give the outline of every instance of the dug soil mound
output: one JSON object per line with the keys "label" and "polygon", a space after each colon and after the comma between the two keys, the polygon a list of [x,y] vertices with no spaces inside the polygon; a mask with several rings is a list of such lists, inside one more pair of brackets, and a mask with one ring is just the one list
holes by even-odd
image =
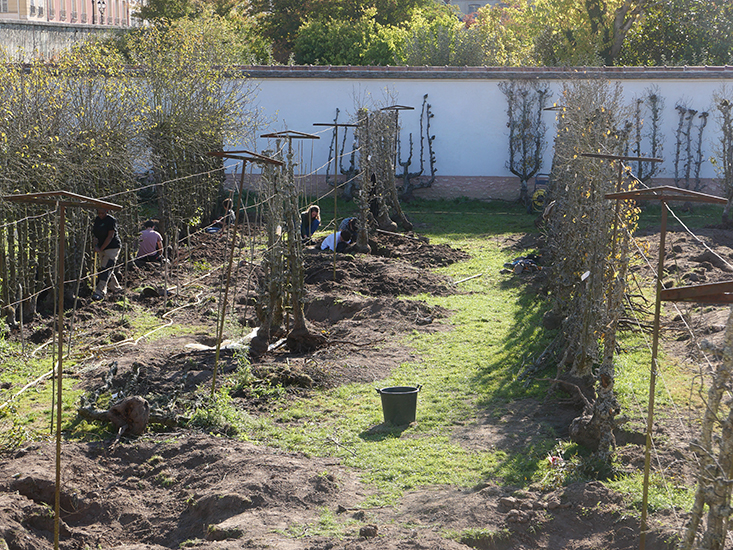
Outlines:
{"label": "dug soil mound", "polygon": [[[104,432],[101,441],[83,443],[67,441],[62,444],[61,549],[69,550],[96,548],[115,550],[203,549],[356,550],[552,549],[633,548],[638,542],[638,520],[624,514],[619,495],[597,483],[522,492],[488,483],[474,488],[426,487],[406,493],[394,507],[365,506],[372,489],[359,481],[359,473],[344,467],[335,459],[315,458],[229,439],[226,425],[211,434],[183,427],[186,413],[211,383],[215,362],[217,308],[225,287],[224,271],[230,248],[225,235],[195,235],[168,265],[120,268],[126,300],[110,299],[96,304],[82,291],[74,316],[73,369],[64,375],[87,394],[86,405],[93,409],[100,394],[143,396],[151,405],[151,418],[166,417],[170,422],[152,423],[146,434],[114,442],[114,431]],[[398,364],[419,358],[404,342],[405,333],[447,331],[450,312],[419,299],[420,294],[444,295],[460,291],[449,278],[428,269],[468,258],[465,253],[446,246],[434,246],[415,236],[378,235],[371,241],[373,255],[331,254],[314,248],[305,251],[306,315],[310,328],[325,336],[321,347],[308,353],[295,352],[275,343],[248,368],[257,382],[283,388],[287,400],[310,396],[319,388],[384,379]],[[40,441],[3,455],[0,464],[0,548],[4,539],[9,550],[53,549],[54,443]],[[483,415],[475,426],[455,426],[454,441],[468,450],[492,448],[508,452],[535,445],[554,430],[561,432],[565,419],[554,418],[552,404],[529,399],[501,413]],[[258,297],[259,260],[237,249],[232,289],[228,297],[231,322],[226,326],[217,369],[222,375],[241,367],[244,338],[257,325],[254,304]],[[237,406],[252,416],[266,415],[274,404],[264,394],[243,389],[232,397]],[[53,319],[38,317],[24,328],[39,349],[51,343]],[[668,531],[655,523],[647,547],[658,549],[672,548]],[[622,455],[631,462],[639,459],[638,449]],[[505,245],[520,251],[516,238]],[[680,528],[681,518],[664,523]],[[144,335],[135,328],[145,319]],[[20,388],[4,388],[8,396]],[[173,333],[171,326],[187,328]]]}

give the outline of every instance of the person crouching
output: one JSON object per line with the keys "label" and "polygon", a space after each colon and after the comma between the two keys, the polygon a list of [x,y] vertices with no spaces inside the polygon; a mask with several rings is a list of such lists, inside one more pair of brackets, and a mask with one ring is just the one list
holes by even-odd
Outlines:
{"label": "person crouching", "polygon": [[338,252],[344,252],[349,245],[352,237],[351,233],[347,230],[330,233],[323,241],[321,244],[321,250],[330,250]]}
{"label": "person crouching", "polygon": [[139,267],[148,262],[161,262],[163,258],[163,242],[162,237],[155,229],[156,224],[155,220],[147,220],[144,224],[139,240],[139,246],[135,264]]}
{"label": "person crouching", "polygon": [[307,245],[312,243],[312,238],[319,226],[321,221],[319,205],[311,205],[307,210],[301,213],[301,236],[303,244]]}

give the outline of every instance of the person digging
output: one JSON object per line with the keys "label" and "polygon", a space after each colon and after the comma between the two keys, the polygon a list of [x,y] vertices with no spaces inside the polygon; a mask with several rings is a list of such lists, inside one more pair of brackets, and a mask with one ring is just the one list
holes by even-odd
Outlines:
{"label": "person digging", "polygon": [[96,301],[103,300],[107,293],[108,284],[112,292],[117,292],[122,290],[114,272],[114,268],[120,251],[121,244],[118,236],[116,219],[108,214],[108,209],[100,208],[94,221],[92,231],[95,244],[94,250],[99,256],[101,270],[92,299]]}

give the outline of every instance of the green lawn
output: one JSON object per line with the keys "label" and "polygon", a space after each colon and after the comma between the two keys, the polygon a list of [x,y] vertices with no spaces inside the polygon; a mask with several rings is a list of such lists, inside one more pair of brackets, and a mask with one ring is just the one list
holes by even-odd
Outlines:
{"label": "green lawn", "polygon": [[[541,317],[550,304],[519,277],[500,273],[504,263],[529,252],[508,249],[505,242],[522,233],[535,231],[534,218],[514,203],[462,201],[416,201],[406,206],[407,217],[415,224],[415,230],[435,244],[446,244],[466,251],[471,259],[438,270],[456,280],[481,274],[459,285],[461,293],[444,297],[425,295],[413,297],[455,312],[451,317],[435,321],[447,323],[451,330],[428,334],[416,332],[406,336],[404,344],[416,350],[417,358],[396,368],[388,379],[368,384],[351,384],[327,391],[318,391],[296,402],[280,400],[281,405],[270,416],[254,417],[233,408],[225,392],[208,408],[197,411],[193,423],[198,426],[227,425],[241,438],[315,456],[334,456],[361,471],[362,479],[378,488],[376,496],[364,505],[394,503],[405,490],[435,483],[466,487],[492,482],[520,489],[547,478],[547,453],[563,451],[566,459],[585,454],[574,445],[551,437],[532,437],[520,451],[465,449],[451,437],[457,427],[470,427],[482,414],[499,419],[513,400],[528,398],[544,399],[548,383],[517,380],[525,365],[540,353],[555,335],[542,330]],[[624,413],[641,420],[641,413],[633,407],[634,400],[647,400],[649,354],[639,336],[622,337],[623,354],[619,357],[617,386]],[[370,429],[382,422],[381,400],[374,387],[422,384],[418,400],[418,422],[409,428],[380,431]],[[0,415],[3,443],[10,446],[22,425],[23,412],[14,405]],[[17,368],[3,370],[0,382],[29,368],[1,337],[0,352],[17,363]],[[685,393],[686,383],[671,363],[668,373],[673,385],[672,395]],[[637,480],[632,477],[618,487],[633,494]],[[654,212],[646,210],[641,221],[651,228],[655,222]],[[148,328],[149,320],[143,317],[134,324],[137,333]],[[348,215],[353,204],[339,204],[339,217]],[[44,387],[38,398],[50,402],[50,391]],[[325,200],[322,206],[324,221],[329,217],[329,204]],[[270,398],[278,400],[280,394],[274,390]],[[694,222],[699,223],[703,216],[697,213]],[[554,377],[554,367],[544,375]]]}

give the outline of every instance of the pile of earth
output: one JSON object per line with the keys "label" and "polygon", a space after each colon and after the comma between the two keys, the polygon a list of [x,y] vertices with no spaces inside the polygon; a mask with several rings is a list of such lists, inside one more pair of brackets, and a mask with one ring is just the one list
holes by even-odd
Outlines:
{"label": "pile of earth", "polygon": [[[156,424],[142,437],[84,443],[68,441],[62,445],[61,549],[155,550],[186,547],[207,549],[266,548],[310,550],[423,549],[626,549],[638,544],[638,519],[628,515],[620,496],[599,483],[586,483],[546,490],[519,491],[490,484],[471,488],[427,487],[406,493],[396,507],[360,508],[372,490],[358,482],[358,473],[341,466],[337,460],[316,458],[232,440],[225,433],[207,434],[174,425]],[[465,253],[409,236],[377,235],[370,256],[336,254],[310,249],[305,254],[307,301],[305,312],[310,326],[326,335],[325,345],[309,354],[297,354],[276,346],[249,368],[260,381],[285,388],[288,399],[300,398],[319,388],[384,379],[398,364],[418,357],[402,343],[405,332],[446,330],[446,324],[433,322],[451,313],[413,297],[422,293],[441,295],[459,291],[450,279],[425,268],[466,259]],[[78,361],[68,376],[91,396],[104,390],[117,395],[143,395],[157,409],[174,417],[187,409],[211,382],[215,359],[217,307],[227,282],[223,274],[230,248],[224,235],[197,235],[169,265],[123,271],[126,297],[160,320],[149,337],[133,338],[130,308],[121,301],[92,302],[82,296],[75,314],[74,353]],[[51,549],[53,545],[54,444],[39,441],[3,456],[0,473],[0,549],[3,539],[10,550]],[[454,440],[465,448],[490,448],[511,453],[558,433],[575,411],[560,411],[556,403],[530,399],[509,407],[499,416],[489,412],[474,425],[456,426]],[[242,366],[241,341],[257,324],[252,303],[257,295],[257,261],[237,256],[229,302],[234,323],[227,326],[217,369],[226,374]],[[670,550],[685,518],[654,513],[647,547]],[[664,464],[679,468],[679,449],[686,447],[686,436],[669,431],[669,444],[659,451]],[[234,398],[237,405],[253,414],[268,414],[271,402],[245,390]],[[40,347],[47,343],[54,320],[39,318],[25,327]],[[644,454],[640,445],[621,447],[622,459],[637,467]],[[503,241],[499,245],[520,252],[539,241],[531,236]],[[151,335],[172,322],[190,328],[185,334]],[[323,534],[329,520],[346,527],[342,537]],[[508,275],[517,285],[537,278]],[[143,294],[141,287],[158,288],[159,292]],[[689,471],[679,473],[689,481]]]}
{"label": "pile of earth", "polygon": [[[422,549],[426,550],[562,548],[572,550],[588,550],[592,548],[627,549],[636,546],[638,522],[626,514],[620,497],[599,483],[576,484],[546,492],[512,491],[490,484],[467,489],[436,487],[407,492],[396,507],[360,508],[370,492],[354,472],[339,465],[338,460],[309,457],[186,430],[164,434],[150,434],[110,449],[106,442],[64,443],[61,456],[62,474],[60,544],[61,549],[150,550],[197,548],[208,550],[276,548],[280,550],[391,550]],[[39,442],[23,447],[0,463],[0,538],[10,550],[35,550],[52,548],[55,452],[55,444]],[[657,526],[647,539],[650,548],[669,548],[670,529]],[[324,535],[324,515],[345,528],[343,536]]]}

